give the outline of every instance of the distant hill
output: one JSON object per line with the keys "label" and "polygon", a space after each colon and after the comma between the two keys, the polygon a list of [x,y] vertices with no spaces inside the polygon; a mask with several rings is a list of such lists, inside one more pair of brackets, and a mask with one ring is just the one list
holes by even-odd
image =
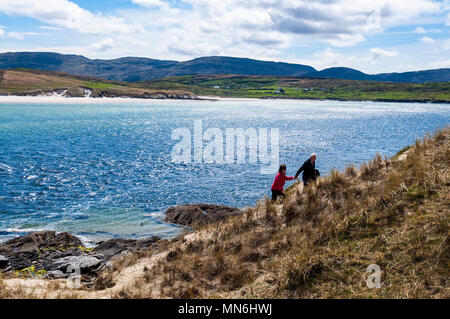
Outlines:
{"label": "distant hill", "polygon": [[[370,80],[371,76],[360,71],[354,69],[343,67],[335,67],[331,68],[325,69],[324,70],[311,73],[309,75],[317,77],[330,78],[342,79],[355,80]],[[391,80],[387,80],[385,81],[389,81]]]}
{"label": "distant hill", "polygon": [[443,68],[439,69],[419,71],[399,73],[387,73],[374,75],[370,76],[370,80],[382,81],[403,82],[421,83],[428,82],[446,82],[450,81],[450,68]]}
{"label": "distant hill", "polygon": [[0,69],[26,68],[44,70],[64,72],[77,75],[100,77],[111,80],[133,82],[163,78],[168,76],[233,74],[238,75],[301,76],[357,80],[404,82],[418,83],[433,82],[445,82],[450,81],[450,69],[441,69],[399,73],[389,73],[370,75],[350,68],[338,67],[317,71],[313,67],[299,64],[255,60],[246,58],[223,57],[219,56],[204,57],[182,62],[167,60],[160,60],[147,58],[127,57],[109,60],[91,59],[78,55],[66,55],[48,52],[12,52],[0,54]]}
{"label": "distant hill", "polygon": [[65,55],[54,53],[17,52],[19,53],[6,53],[0,54],[0,69],[26,68],[57,71],[80,75],[100,77],[112,80],[134,82],[162,78],[168,76],[204,74],[229,74],[252,75],[274,75],[302,75],[316,71],[313,67],[296,64],[269,62],[247,59],[227,57],[204,57],[184,62],[129,57],[109,60],[91,59],[76,55]]}
{"label": "distant hill", "polygon": [[354,69],[342,67],[334,67],[320,71],[312,72],[306,75],[317,77],[341,79],[370,81],[399,82],[419,83],[436,82],[446,82],[450,81],[450,68],[445,68],[430,70],[417,71],[398,73],[386,73],[371,75],[362,72]]}

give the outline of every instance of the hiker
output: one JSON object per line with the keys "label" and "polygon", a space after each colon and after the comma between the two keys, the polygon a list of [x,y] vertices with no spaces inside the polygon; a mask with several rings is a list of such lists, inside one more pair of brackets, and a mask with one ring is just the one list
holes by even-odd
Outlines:
{"label": "hiker", "polygon": [[306,187],[310,181],[315,181],[318,176],[320,176],[320,175],[319,171],[315,169],[315,162],[318,156],[314,153],[313,152],[310,156],[303,164],[297,172],[295,176],[296,180],[302,171],[303,172],[302,181],[303,179],[304,187]]}
{"label": "hiker", "polygon": [[278,174],[277,174],[271,187],[272,195],[272,202],[276,201],[277,197],[280,196],[286,197],[283,189],[286,180],[292,180],[295,178],[286,176],[286,165],[282,164],[284,165],[280,165]]}

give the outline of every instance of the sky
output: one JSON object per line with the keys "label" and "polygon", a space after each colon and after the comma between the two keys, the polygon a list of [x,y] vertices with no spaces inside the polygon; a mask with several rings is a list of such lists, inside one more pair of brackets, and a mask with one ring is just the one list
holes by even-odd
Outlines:
{"label": "sky", "polygon": [[355,68],[367,73],[399,72],[450,67],[450,0],[213,0],[0,0],[0,52],[27,51],[47,51],[83,55],[89,58],[107,59],[128,56],[135,56],[159,59],[183,61],[203,56],[231,56],[305,64],[321,69],[339,66]]}

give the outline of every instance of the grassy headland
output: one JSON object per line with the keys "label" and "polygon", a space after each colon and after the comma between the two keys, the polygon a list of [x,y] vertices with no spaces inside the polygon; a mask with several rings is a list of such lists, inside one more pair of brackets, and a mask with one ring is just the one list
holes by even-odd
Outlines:
{"label": "grassy headland", "polygon": [[30,70],[31,69],[16,69],[12,70],[0,70],[0,95],[49,95],[54,93],[69,97],[82,97],[86,96],[95,97],[122,97],[145,98],[170,98],[191,99],[196,97],[188,91],[169,89],[165,90],[142,88],[126,82],[120,82],[90,77],[71,75],[59,72]]}
{"label": "grassy headland", "polygon": [[[329,175],[304,190],[300,182],[288,188],[285,203],[273,203],[267,198],[263,199],[254,207],[247,208],[243,213],[216,224],[205,225],[172,240],[161,240],[157,251],[123,256],[115,261],[111,269],[102,273],[91,290],[71,290],[66,288],[65,281],[20,279],[0,279],[0,297],[94,298],[99,297],[128,298],[158,297],[181,298],[212,298],[216,297],[237,298],[450,298],[450,227],[450,128],[445,128],[405,149],[391,159],[384,159],[378,156],[358,169],[352,166],[342,171],[332,170]],[[369,275],[366,270],[370,264],[377,264],[381,269],[381,288],[368,288],[365,281]]]}
{"label": "grassy headland", "polygon": [[138,83],[142,88],[157,89],[169,89],[188,90],[197,95],[224,97],[255,98],[276,98],[315,99],[384,101],[413,102],[439,102],[446,103],[450,102],[450,82],[440,82],[420,84],[385,82],[363,81],[301,77],[257,76],[215,75],[194,75],[192,76],[179,76]]}

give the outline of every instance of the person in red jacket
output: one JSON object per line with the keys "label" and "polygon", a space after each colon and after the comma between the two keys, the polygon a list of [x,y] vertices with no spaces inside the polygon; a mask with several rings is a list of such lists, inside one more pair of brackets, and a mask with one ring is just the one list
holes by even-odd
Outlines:
{"label": "person in red jacket", "polygon": [[286,165],[282,164],[284,165],[280,165],[279,172],[276,176],[271,188],[272,194],[272,201],[276,201],[277,197],[280,196],[286,197],[283,189],[286,180],[292,180],[295,178],[286,176]]}

